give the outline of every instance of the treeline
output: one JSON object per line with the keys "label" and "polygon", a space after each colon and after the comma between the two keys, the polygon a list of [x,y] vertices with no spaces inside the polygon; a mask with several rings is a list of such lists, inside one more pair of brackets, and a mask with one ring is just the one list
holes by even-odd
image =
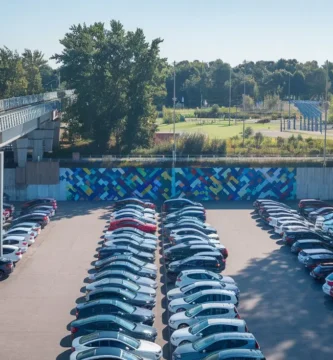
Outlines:
{"label": "treeline", "polygon": [[[217,104],[221,106],[229,106],[229,98],[230,74],[231,71],[231,91],[232,105],[241,105],[244,91],[244,81],[245,83],[245,93],[257,102],[269,101],[274,97],[287,100],[289,93],[289,80],[290,82],[290,94],[293,99],[322,99],[325,93],[326,81],[326,66],[320,65],[315,61],[300,63],[295,59],[272,61],[245,62],[233,68],[228,64],[219,59],[207,63],[196,61],[183,61],[176,64],[176,93],[178,101],[184,100],[184,106],[190,108],[201,107],[202,103],[206,100],[209,105]],[[170,66],[166,84],[167,94],[165,105],[170,108],[173,104],[173,66]],[[330,84],[333,80],[333,63],[329,63],[329,74]]]}
{"label": "treeline", "polygon": [[13,51],[6,47],[0,48],[0,99],[21,96],[41,93],[46,91],[50,91],[58,87],[58,78],[57,71],[51,68],[47,63],[42,52],[34,50],[25,49],[21,55],[17,51]]}

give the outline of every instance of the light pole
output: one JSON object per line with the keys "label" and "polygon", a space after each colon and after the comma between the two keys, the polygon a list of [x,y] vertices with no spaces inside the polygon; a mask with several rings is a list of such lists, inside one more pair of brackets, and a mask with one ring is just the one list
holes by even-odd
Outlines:
{"label": "light pole", "polygon": [[244,65],[244,85],[243,102],[243,113],[244,111],[243,118],[243,140],[242,145],[244,148],[245,136],[245,103],[246,87],[246,70],[245,66],[246,62]]}
{"label": "light pole", "polygon": [[0,257],[4,256],[3,255],[3,224],[4,226],[3,219],[3,188],[4,168],[4,154],[2,150],[0,153],[0,207],[1,211],[0,224]]}
{"label": "light pole", "polygon": [[324,164],[322,165],[326,166],[326,156],[327,138],[327,130],[328,112],[328,106],[329,108],[328,97],[329,80],[328,71],[329,71],[328,66],[328,61],[327,59],[326,68],[326,76],[325,95],[324,109],[325,111],[325,117],[324,136]]}
{"label": "light pole", "polygon": [[176,124],[175,126],[176,120],[176,62],[174,62],[174,72],[173,76],[174,80],[173,93],[173,151],[172,170],[172,196],[175,196],[175,173],[176,155],[176,134],[175,129],[176,131]]}
{"label": "light pole", "polygon": [[232,87],[231,82],[231,76],[232,68],[230,65],[230,69],[229,84],[229,127],[231,123],[231,85]]}
{"label": "light pole", "polygon": [[290,91],[291,93],[290,86],[290,72],[289,75],[289,80],[288,93],[289,107],[288,122],[288,127],[290,130],[290,116],[291,108],[290,95],[291,97]]}

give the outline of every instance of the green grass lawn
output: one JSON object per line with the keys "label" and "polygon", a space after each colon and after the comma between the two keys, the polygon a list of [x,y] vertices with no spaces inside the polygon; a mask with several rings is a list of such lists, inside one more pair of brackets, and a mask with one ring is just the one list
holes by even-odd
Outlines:
{"label": "green grass lawn", "polygon": [[[207,135],[212,138],[217,138],[226,139],[236,135],[241,135],[243,130],[243,126],[242,122],[238,122],[235,126],[232,122],[231,126],[228,125],[228,121],[221,121],[220,123],[208,124],[201,125],[196,122],[188,122],[176,123],[176,132],[182,132],[203,133]],[[279,124],[274,124],[270,123],[266,124],[246,123],[245,121],[245,127],[250,126],[253,128],[254,132],[258,132],[264,130],[279,130]],[[158,126],[158,131],[163,132],[173,132],[173,124],[162,124]]]}

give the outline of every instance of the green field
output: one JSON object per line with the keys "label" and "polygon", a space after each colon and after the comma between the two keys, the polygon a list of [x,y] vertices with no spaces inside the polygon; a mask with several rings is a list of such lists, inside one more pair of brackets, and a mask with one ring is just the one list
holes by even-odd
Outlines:
{"label": "green field", "polygon": [[[228,121],[220,121],[222,122],[210,124],[212,123],[201,124],[198,122],[186,122],[176,123],[176,132],[182,132],[203,133],[207,135],[212,138],[217,138],[226,139],[238,135],[242,135],[243,127],[243,122],[238,122],[235,126],[232,122],[231,126],[228,125]],[[253,123],[249,123],[245,122],[245,127],[249,126],[253,128],[254,132],[257,132],[265,130],[266,131],[272,130],[273,131],[279,130],[280,126],[278,123],[259,124]],[[158,126],[158,131],[163,132],[173,132],[173,124],[162,124]]]}

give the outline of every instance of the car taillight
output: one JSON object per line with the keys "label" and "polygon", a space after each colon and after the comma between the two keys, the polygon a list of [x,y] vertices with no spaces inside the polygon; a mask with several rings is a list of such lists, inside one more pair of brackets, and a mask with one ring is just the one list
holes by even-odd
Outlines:
{"label": "car taillight", "polygon": [[78,317],[79,313],[79,312],[76,308],[76,311],[75,316]]}
{"label": "car taillight", "polygon": [[21,255],[23,254],[19,251],[14,254],[18,256]]}
{"label": "car taillight", "polygon": [[74,327],[71,327],[71,333],[74,334],[78,331],[78,328]]}
{"label": "car taillight", "polygon": [[260,349],[260,347],[257,341],[255,343],[255,347],[256,349]]}
{"label": "car taillight", "polygon": [[6,264],[5,266],[7,269],[11,269],[12,267],[12,263],[8,263],[10,264]]}
{"label": "car taillight", "polygon": [[22,245],[26,246],[27,244],[27,242],[22,242]]}
{"label": "car taillight", "polygon": [[176,281],[179,282],[181,281],[181,278],[179,276]]}
{"label": "car taillight", "polygon": [[[218,263],[217,262],[216,267],[220,267],[220,264]],[[224,261],[225,261],[225,259],[221,260]]]}
{"label": "car taillight", "polygon": [[75,352],[75,347],[71,347],[71,351],[74,352]]}
{"label": "car taillight", "polygon": [[43,219],[45,221],[47,221],[47,216],[44,216]]}
{"label": "car taillight", "polygon": [[269,218],[268,216],[267,221],[271,221],[272,220],[270,216]]}
{"label": "car taillight", "polygon": [[327,281],[327,283],[329,286],[333,286],[333,281]]}
{"label": "car taillight", "polygon": [[226,258],[228,255],[228,251],[225,247],[225,249],[223,249],[223,254]]}
{"label": "car taillight", "polygon": [[34,233],[30,233],[30,236],[34,236]]}
{"label": "car taillight", "polygon": [[100,259],[100,252],[98,252],[98,259]]}
{"label": "car taillight", "polygon": [[299,208],[303,208],[305,205],[303,203],[299,203]]}

